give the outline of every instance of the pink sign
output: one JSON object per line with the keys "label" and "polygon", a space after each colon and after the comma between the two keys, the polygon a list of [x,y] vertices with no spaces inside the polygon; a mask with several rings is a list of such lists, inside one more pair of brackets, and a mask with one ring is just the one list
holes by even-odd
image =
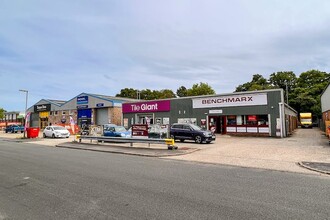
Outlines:
{"label": "pink sign", "polygon": [[125,103],[122,105],[122,109],[123,113],[138,113],[157,112],[161,112],[170,111],[170,100],[163,100],[161,101],[155,101],[143,102],[129,103]]}

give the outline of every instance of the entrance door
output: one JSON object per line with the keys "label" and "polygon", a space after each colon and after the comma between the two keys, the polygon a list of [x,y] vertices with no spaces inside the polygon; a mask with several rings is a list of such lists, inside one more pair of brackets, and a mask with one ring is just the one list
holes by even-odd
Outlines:
{"label": "entrance door", "polygon": [[222,134],[226,134],[226,116],[209,116],[209,129],[215,133]]}
{"label": "entrance door", "polygon": [[45,128],[47,125],[48,127],[48,118],[40,118],[40,126],[39,126],[41,130]]}

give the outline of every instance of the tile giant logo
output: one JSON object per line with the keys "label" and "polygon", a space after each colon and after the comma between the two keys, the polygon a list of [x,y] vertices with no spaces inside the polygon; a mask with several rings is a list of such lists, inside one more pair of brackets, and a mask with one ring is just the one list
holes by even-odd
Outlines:
{"label": "tile giant logo", "polygon": [[164,100],[162,101],[154,101],[146,102],[128,103],[124,103],[122,107],[123,113],[137,113],[156,112],[161,112],[170,111],[170,101],[168,100]]}
{"label": "tile giant logo", "polygon": [[193,99],[193,108],[202,108],[219,107],[223,107],[242,106],[246,106],[263,105],[267,105],[267,94],[265,93],[261,93],[259,94],[248,94],[244,95],[224,96],[213,97],[201,98]]}

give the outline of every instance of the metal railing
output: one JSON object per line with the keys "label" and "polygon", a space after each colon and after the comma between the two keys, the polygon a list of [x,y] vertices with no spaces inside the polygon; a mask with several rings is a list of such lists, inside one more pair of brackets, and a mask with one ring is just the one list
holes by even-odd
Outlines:
{"label": "metal railing", "polygon": [[93,140],[98,142],[96,143],[130,143],[130,146],[134,147],[133,146],[134,143],[147,143],[150,148],[150,144],[163,144],[167,145],[168,150],[171,150],[178,149],[176,145],[175,147],[175,143],[174,139],[163,139],[143,138],[134,138],[114,137],[96,136],[80,135],[76,135],[76,141],[77,139],[80,144],[82,140],[83,139],[90,140],[91,144]]}

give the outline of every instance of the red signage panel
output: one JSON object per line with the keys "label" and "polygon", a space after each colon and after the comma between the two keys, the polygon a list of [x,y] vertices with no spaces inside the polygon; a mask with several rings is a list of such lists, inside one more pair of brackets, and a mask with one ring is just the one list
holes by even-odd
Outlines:
{"label": "red signage panel", "polygon": [[132,125],[132,136],[135,137],[148,137],[148,125],[146,124],[134,124],[136,125]]}

